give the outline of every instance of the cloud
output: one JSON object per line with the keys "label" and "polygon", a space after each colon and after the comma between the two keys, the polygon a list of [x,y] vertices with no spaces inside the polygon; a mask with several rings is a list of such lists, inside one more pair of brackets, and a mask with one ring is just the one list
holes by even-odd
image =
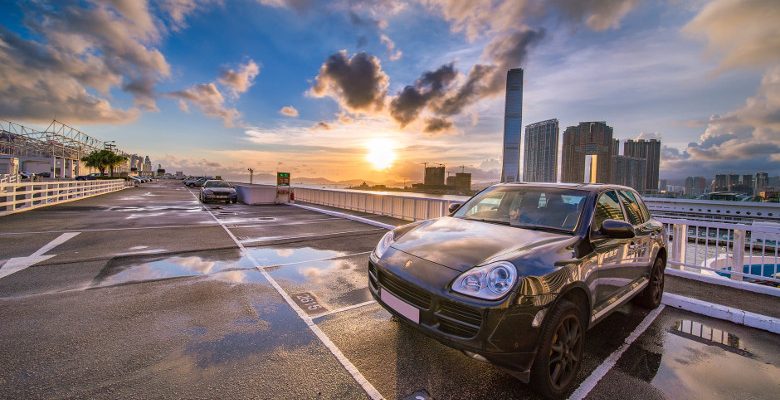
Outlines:
{"label": "cloud", "polygon": [[740,67],[766,66],[776,64],[780,58],[780,8],[775,0],[751,0],[747,1],[717,0],[709,3],[682,29],[686,33],[706,39],[710,53],[723,56],[721,62],[720,69],[730,69]]}
{"label": "cloud", "polygon": [[549,4],[560,11],[568,18],[574,21],[584,23],[591,29],[595,31],[602,31],[610,29],[618,28],[623,17],[624,17],[639,4],[639,0],[579,0],[575,1],[567,0],[554,0]]}
{"label": "cloud", "polygon": [[289,117],[298,117],[299,113],[297,109],[292,106],[283,106],[279,111],[280,114]]}
{"label": "cloud", "polygon": [[663,157],[664,169],[671,174],[689,175],[700,175],[705,171],[711,175],[730,172],[743,173],[753,173],[757,171],[767,171],[774,174],[780,172],[780,95],[780,66],[775,66],[766,72],[755,95],[747,99],[742,107],[723,115],[715,115],[710,118],[706,128],[697,142],[690,143],[684,151],[664,149]]}
{"label": "cloud", "polygon": [[311,89],[309,93],[315,97],[330,97],[337,101],[342,108],[353,113],[373,113],[383,110],[389,79],[382,69],[380,60],[374,56],[361,52],[349,57],[345,49],[332,55],[323,63]]}
{"label": "cloud", "polygon": [[400,60],[403,54],[401,50],[396,48],[395,44],[386,34],[381,34],[380,39],[381,43],[386,47],[388,55],[389,61],[395,61]]}
{"label": "cloud", "polygon": [[260,70],[259,66],[251,59],[244,64],[239,66],[236,70],[230,69],[224,70],[218,79],[219,83],[228,88],[235,97],[247,91],[254,83],[255,77],[259,74]]}
{"label": "cloud", "polygon": [[163,0],[158,3],[158,7],[169,17],[171,27],[175,32],[186,27],[186,23],[185,20],[187,16],[195,12],[197,9],[213,3],[220,3],[222,0]]}
{"label": "cloud", "polygon": [[184,111],[188,111],[187,101],[197,106],[205,115],[214,117],[221,118],[226,127],[234,127],[238,118],[240,117],[240,113],[234,108],[226,107],[225,100],[222,94],[214,83],[206,83],[202,84],[197,84],[185,90],[169,93],[168,96],[180,99],[180,108]]}
{"label": "cloud", "polygon": [[444,132],[448,130],[453,126],[452,122],[442,118],[428,118],[425,122],[424,132],[429,133],[439,133]]}
{"label": "cloud", "polygon": [[257,0],[261,5],[268,6],[278,8],[287,8],[295,10],[301,12],[308,10],[312,5],[312,0]]}
{"label": "cloud", "polygon": [[[111,3],[64,1],[52,5],[41,2],[27,2],[22,6],[25,24],[31,34],[23,37],[0,27],[0,59],[3,66],[1,73],[3,83],[0,87],[0,114],[6,118],[34,120],[45,120],[55,117],[74,122],[127,122],[137,117],[141,110],[156,110],[155,87],[159,80],[170,76],[170,67],[161,52],[155,47],[161,40],[163,33],[145,2],[121,1]],[[108,101],[112,88],[121,88],[133,97],[134,107],[126,110],[116,109]]]}
{"label": "cloud", "polygon": [[442,98],[450,84],[454,81],[457,76],[457,72],[452,64],[446,64],[433,71],[427,71],[412,85],[406,86],[398,95],[394,97],[390,103],[390,115],[403,126],[415,120],[423,109],[431,102],[435,102]]}
{"label": "cloud", "polygon": [[324,121],[320,121],[312,127],[312,129],[317,130],[329,130],[331,129],[331,125]]}
{"label": "cloud", "polygon": [[640,134],[634,139],[642,139],[646,140],[655,139],[660,141],[662,139],[660,134],[657,132],[640,132]]}

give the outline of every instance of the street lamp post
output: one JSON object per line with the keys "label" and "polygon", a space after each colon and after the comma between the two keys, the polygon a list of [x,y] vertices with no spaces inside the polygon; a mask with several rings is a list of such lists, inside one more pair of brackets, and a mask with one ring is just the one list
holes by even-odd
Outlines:
{"label": "street lamp post", "polygon": [[250,185],[253,184],[253,174],[254,170],[251,168],[246,169],[249,171],[250,177],[249,181]]}

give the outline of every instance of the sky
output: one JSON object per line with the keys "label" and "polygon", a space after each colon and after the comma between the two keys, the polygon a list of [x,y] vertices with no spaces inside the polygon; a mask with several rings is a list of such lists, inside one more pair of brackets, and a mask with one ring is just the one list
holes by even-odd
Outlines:
{"label": "sky", "polygon": [[365,1],[339,0],[185,0],[41,1],[0,3],[0,118],[42,130],[55,118],[104,141],[115,140],[123,151],[145,155],[168,170],[246,180],[250,167],[258,174],[286,170],[296,177],[317,177],[394,184],[422,179],[423,163],[444,163],[450,169],[471,171],[475,181],[498,180],[500,172],[506,70],[517,67],[525,68],[523,124],[557,118],[562,130],[581,121],[607,121],[618,139],[660,137],[663,147],[660,178],[677,179],[726,173],[780,172],[780,2],[773,0],[548,0],[470,0]]}

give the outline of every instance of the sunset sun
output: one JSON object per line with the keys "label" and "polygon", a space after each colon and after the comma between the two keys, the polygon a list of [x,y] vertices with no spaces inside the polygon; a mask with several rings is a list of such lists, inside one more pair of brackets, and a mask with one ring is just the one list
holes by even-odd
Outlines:
{"label": "sunset sun", "polygon": [[391,167],[396,158],[393,143],[387,139],[373,139],[366,144],[367,150],[366,159],[376,170],[384,170]]}

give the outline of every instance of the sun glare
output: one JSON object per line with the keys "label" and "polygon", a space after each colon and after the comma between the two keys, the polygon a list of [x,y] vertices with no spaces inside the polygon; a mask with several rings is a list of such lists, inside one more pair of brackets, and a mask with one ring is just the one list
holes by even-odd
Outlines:
{"label": "sun glare", "polygon": [[390,140],[378,138],[380,139],[373,139],[366,144],[367,151],[366,159],[376,170],[384,170],[391,167],[396,158],[393,144]]}

